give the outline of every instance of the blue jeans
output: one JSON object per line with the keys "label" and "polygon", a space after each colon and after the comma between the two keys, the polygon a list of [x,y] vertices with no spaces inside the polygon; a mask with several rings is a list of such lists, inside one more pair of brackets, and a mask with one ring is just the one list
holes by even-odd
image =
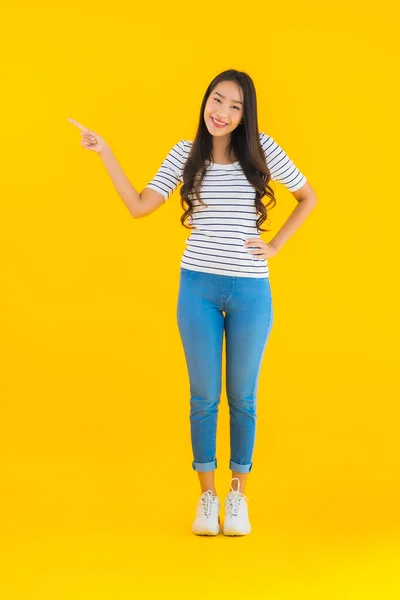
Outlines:
{"label": "blue jeans", "polygon": [[192,469],[203,472],[217,469],[216,448],[216,438],[218,407],[220,403],[223,335],[225,330],[226,358],[226,387],[230,419],[230,469],[240,473],[251,472],[256,428],[257,388],[262,359],[273,321],[272,297],[269,278],[255,278],[212,274],[185,269],[181,267],[177,311],[178,326],[184,350],[190,383],[190,421],[193,456]]}

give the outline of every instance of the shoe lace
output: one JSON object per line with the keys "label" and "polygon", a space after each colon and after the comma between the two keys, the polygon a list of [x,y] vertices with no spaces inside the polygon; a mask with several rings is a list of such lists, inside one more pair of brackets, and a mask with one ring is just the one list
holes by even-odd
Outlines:
{"label": "shoe lace", "polygon": [[229,510],[231,516],[237,516],[241,501],[245,498],[249,500],[245,495],[238,491],[234,491],[230,493],[227,498]]}
{"label": "shoe lace", "polygon": [[213,495],[211,490],[208,490],[201,495],[201,499],[202,509],[206,517],[210,516],[214,502],[216,497],[214,496]]}
{"label": "shoe lace", "polygon": [[240,480],[237,478],[233,478],[232,481],[236,479],[238,483],[238,490],[233,490],[231,485],[231,490],[227,497],[228,509],[231,516],[238,516],[238,512],[240,504],[244,497],[246,500],[251,501],[247,496],[240,492]]}

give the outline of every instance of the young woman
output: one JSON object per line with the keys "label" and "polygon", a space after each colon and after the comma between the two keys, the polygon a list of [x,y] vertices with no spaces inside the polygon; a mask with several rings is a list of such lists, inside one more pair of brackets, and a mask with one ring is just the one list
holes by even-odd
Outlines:
{"label": "young woman", "polygon": [[[225,500],[225,518],[222,531],[225,535],[247,535],[251,530],[244,488],[252,465],[255,437],[258,381],[262,360],[273,322],[273,311],[268,262],[300,225],[315,206],[317,196],[304,176],[274,139],[258,129],[256,90],[249,74],[232,69],[220,73],[209,84],[202,101],[196,135],[193,141],[182,139],[172,147],[152,179],[139,195],[125,175],[107,144],[99,135],[70,119],[81,131],[83,147],[99,153],[122,200],[134,218],[146,216],[162,206],[181,183],[182,226],[192,230],[181,260],[177,320],[186,360],[190,385],[190,421],[193,458],[192,467],[198,474],[201,490],[191,531],[199,535],[217,535],[220,531],[220,502],[215,488],[214,473],[217,467],[216,450],[216,431],[221,389],[222,349],[224,331],[226,343],[226,387],[230,417],[230,467],[232,474],[230,490]],[[275,237],[268,244],[260,238],[261,225],[267,218],[267,210],[276,204],[273,189],[268,185],[270,180],[278,181],[289,189],[299,203]],[[269,200],[265,206],[261,200],[265,197]]]}

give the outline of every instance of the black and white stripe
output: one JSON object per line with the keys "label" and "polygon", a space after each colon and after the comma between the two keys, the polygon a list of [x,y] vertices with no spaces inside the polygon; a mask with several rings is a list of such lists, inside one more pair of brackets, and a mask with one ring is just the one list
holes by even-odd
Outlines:
{"label": "black and white stripe", "polygon": [[[186,241],[187,246],[182,257],[181,264],[183,268],[210,273],[257,278],[269,276],[268,259],[255,259],[243,245],[245,238],[261,237],[255,225],[258,218],[255,208],[255,193],[245,176],[240,164],[236,162],[228,165],[209,163],[201,188],[201,197],[208,207],[203,207],[198,201],[194,201],[194,211],[187,223],[196,226]],[[260,140],[271,175],[272,180],[279,182],[292,192],[303,186],[307,179],[272,137],[260,131]],[[156,190],[167,200],[182,181],[182,172],[192,144],[190,140],[180,140],[171,149],[147,187]]]}

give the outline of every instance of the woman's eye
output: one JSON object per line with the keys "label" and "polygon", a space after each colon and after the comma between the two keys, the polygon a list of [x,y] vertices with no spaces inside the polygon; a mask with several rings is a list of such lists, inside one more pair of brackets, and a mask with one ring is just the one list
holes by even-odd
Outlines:
{"label": "woman's eye", "polygon": [[[214,98],[215,101],[221,102],[219,98]],[[240,110],[239,107],[235,105],[234,108],[238,110]]]}

